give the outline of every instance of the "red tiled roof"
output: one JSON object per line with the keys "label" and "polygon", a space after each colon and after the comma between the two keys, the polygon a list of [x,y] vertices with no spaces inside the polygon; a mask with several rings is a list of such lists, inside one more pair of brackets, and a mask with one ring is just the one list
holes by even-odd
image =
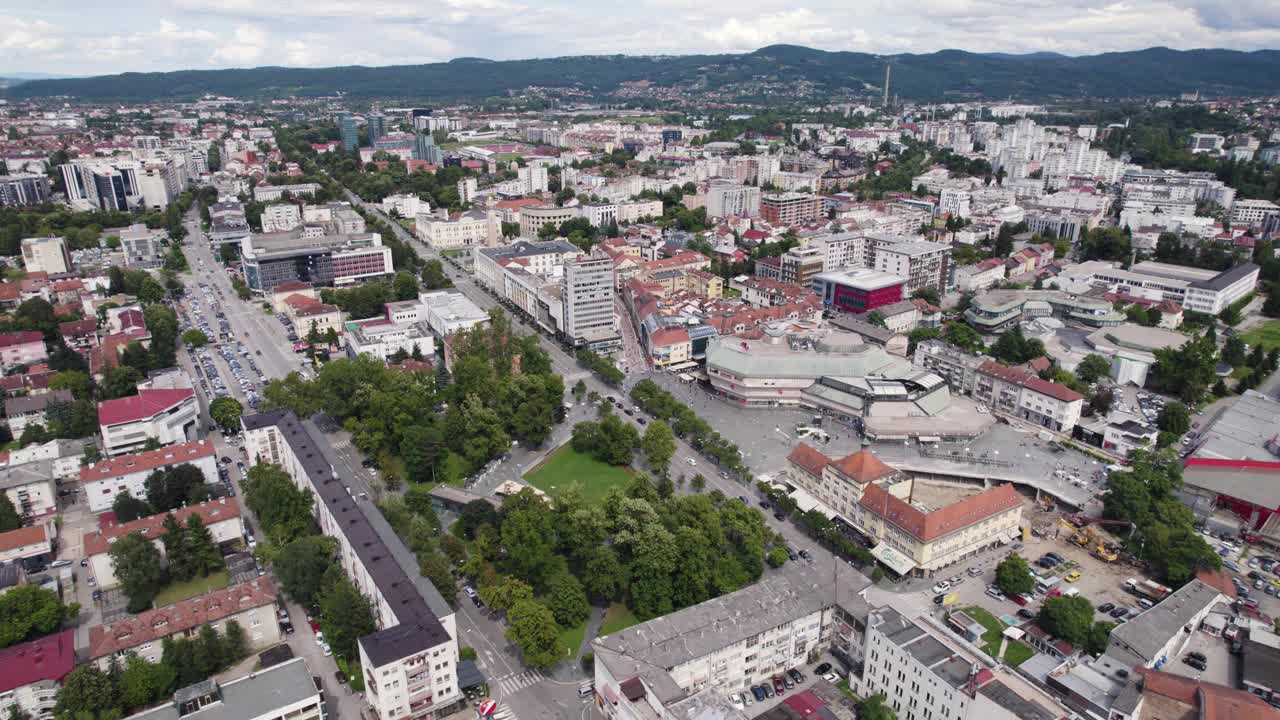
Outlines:
{"label": "red tiled roof", "polygon": [[788,457],[788,461],[804,470],[814,477],[822,477],[823,469],[832,462],[825,454],[802,441],[792,451]]}
{"label": "red tiled roof", "polygon": [[902,529],[919,540],[927,542],[959,529],[1018,506],[1022,500],[1011,484],[1000,485],[928,513],[893,495],[889,491],[874,484],[867,484],[859,501],[859,505]]}
{"label": "red tiled roof", "polygon": [[864,448],[835,462],[834,466],[845,476],[861,484],[867,484],[897,471],[877,458],[873,453]]}
{"label": "red tiled roof", "polygon": [[70,279],[55,282],[50,285],[50,289],[55,292],[59,292],[75,290],[83,288],[83,282],[79,279]]}
{"label": "red tiled roof", "polygon": [[283,292],[290,292],[300,290],[307,290],[312,289],[312,285],[308,283],[300,281],[288,281],[275,285],[272,289],[272,293],[277,294]]}
{"label": "red tiled roof", "polygon": [[74,630],[67,629],[28,642],[0,649],[0,693],[6,693],[20,687],[42,681],[59,681],[74,668]]}
{"label": "red tiled roof", "polygon": [[1068,402],[1082,401],[1084,396],[1064,385],[1044,380],[1034,375],[1025,382],[1026,387],[1043,395],[1049,396],[1062,402]]}
{"label": "red tiled roof", "polygon": [[1216,589],[1233,600],[1238,596],[1234,583],[1231,582],[1227,573],[1220,569],[1200,568],[1196,574],[1196,578],[1207,585]]}
{"label": "red tiled roof", "polygon": [[92,626],[89,630],[89,658],[94,659],[112,655],[117,652],[218,621],[251,609],[275,603],[276,589],[270,577],[261,577],[254,580],[207,593],[187,600],[130,616],[109,624]]}
{"label": "red tiled roof", "polygon": [[1019,368],[1010,367],[993,360],[989,360],[982,363],[977,370],[980,373],[993,376],[1006,382],[1021,385],[1025,384],[1027,379],[1035,375],[1027,370]]}
{"label": "red tiled roof", "polygon": [[1280,470],[1280,462],[1255,460],[1244,460],[1213,458],[1191,457],[1186,460],[1184,466],[1228,467],[1232,468],[1249,469]]}
{"label": "red tiled roof", "polygon": [[178,388],[176,389],[141,389],[137,395],[100,402],[97,407],[100,425],[111,425],[150,418],[183,401],[194,396],[194,390],[190,388]]}
{"label": "red tiled roof", "polygon": [[20,528],[0,534],[0,552],[8,551],[47,541],[47,534],[43,524]]}
{"label": "red tiled roof", "polygon": [[71,336],[93,334],[97,329],[97,322],[96,318],[89,318],[80,320],[61,323],[58,325],[60,334],[64,336]]}
{"label": "red tiled roof", "polygon": [[1143,676],[1143,692],[1162,696],[1199,709],[1199,720],[1275,720],[1280,717],[1280,712],[1260,698],[1244,690],[1238,690],[1192,678],[1138,666],[1135,671]]}
{"label": "red tiled roof", "polygon": [[79,478],[81,482],[90,482],[132,473],[149,471],[158,468],[195,461],[215,454],[215,448],[211,442],[197,440],[163,447],[153,450],[115,457],[85,466],[80,469]]}
{"label": "red tiled roof", "polygon": [[317,302],[313,302],[295,309],[294,314],[300,317],[306,317],[316,315],[328,314],[340,312],[340,310],[337,306],[325,304]]}
{"label": "red tiled roof", "polygon": [[0,285],[0,301],[11,300],[17,300],[20,295],[20,288],[18,284],[9,282],[2,282]]}
{"label": "red tiled roof", "polygon": [[649,342],[650,346],[655,347],[667,346],[680,343],[685,343],[689,342],[689,337],[687,329],[682,327],[675,327],[673,328],[661,328],[650,335]]}
{"label": "red tiled roof", "polygon": [[[167,513],[161,513],[120,524],[111,525],[98,531],[84,534],[83,541],[85,558],[107,551],[114,540],[137,531],[152,540],[164,536],[163,522]],[[237,499],[228,497],[211,500],[177,509],[171,512],[183,526],[192,514],[199,514],[206,525],[238,517],[242,514]]]}
{"label": "red tiled roof", "polygon": [[43,342],[43,335],[37,331],[23,330],[25,331],[19,331],[0,333],[0,347],[7,347],[37,342]]}

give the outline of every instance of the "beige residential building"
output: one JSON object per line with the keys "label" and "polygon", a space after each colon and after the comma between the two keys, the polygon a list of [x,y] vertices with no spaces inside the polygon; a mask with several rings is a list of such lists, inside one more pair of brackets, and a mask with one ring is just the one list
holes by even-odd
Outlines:
{"label": "beige residential building", "polygon": [[865,449],[835,460],[803,442],[789,454],[787,474],[790,480],[845,522],[878,543],[872,553],[898,573],[924,575],[956,563],[983,549],[1013,540],[1019,532],[1022,500],[1011,484],[974,492],[948,485],[936,485],[889,466]]}
{"label": "beige residential building", "polygon": [[27,272],[45,272],[51,274],[67,273],[71,270],[72,265],[65,239],[59,237],[35,237],[22,239],[21,244],[21,250],[23,262]]}
{"label": "beige residential building", "polygon": [[276,616],[276,587],[270,577],[261,577],[247,582],[212,591],[180,602],[133,615],[126,615],[111,623],[89,627],[88,659],[104,670],[109,669],[113,657],[119,663],[126,656],[132,654],[153,663],[161,660],[163,639],[173,636],[184,637],[198,633],[201,627],[207,624],[220,634],[225,632],[227,624],[233,621],[242,627],[250,651],[276,644],[281,636]]}

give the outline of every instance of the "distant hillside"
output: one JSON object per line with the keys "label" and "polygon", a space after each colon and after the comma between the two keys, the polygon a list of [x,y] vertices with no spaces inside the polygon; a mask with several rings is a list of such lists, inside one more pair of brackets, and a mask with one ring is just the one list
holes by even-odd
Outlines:
{"label": "distant hillside", "polygon": [[660,86],[687,85],[692,93],[727,88],[749,95],[751,82],[812,83],[815,94],[874,91],[882,84],[886,59],[893,65],[891,91],[904,98],[921,99],[1099,97],[1165,96],[1198,90],[1207,95],[1280,95],[1280,51],[1176,50],[1161,48],[1079,57],[1042,53],[1022,55],[981,54],[952,50],[920,55],[877,56],[863,53],[821,51],[798,46],[776,45],[745,54],[670,56],[582,56],[506,61],[468,58],[446,63],[371,68],[359,66],[308,69],[273,67],[225,70],[134,73],[88,78],[25,81],[5,91],[11,99],[68,95],[89,101],[139,101],[192,99],[208,93],[242,97],[313,96],[343,92],[354,98],[452,99],[493,96],[530,86],[577,87],[603,97],[628,81],[648,80]]}

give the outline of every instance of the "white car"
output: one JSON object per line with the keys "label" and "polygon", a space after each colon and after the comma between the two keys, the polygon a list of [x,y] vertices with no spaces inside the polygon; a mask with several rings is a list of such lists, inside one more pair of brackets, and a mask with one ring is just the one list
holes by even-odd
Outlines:
{"label": "white car", "polygon": [[835,684],[839,683],[839,676],[834,673],[833,671],[822,676],[824,680],[830,683]]}
{"label": "white car", "polygon": [[950,582],[943,580],[936,584],[932,588],[932,592],[937,595],[946,591],[951,587]]}
{"label": "white car", "polygon": [[687,458],[686,461],[690,466],[696,466],[696,463],[697,464],[695,460],[691,458]]}
{"label": "white car", "polygon": [[330,646],[326,643],[320,645],[323,654],[326,658],[332,655],[332,650]]}
{"label": "white car", "polygon": [[740,709],[745,706],[744,702],[740,693],[730,693],[729,697],[731,701],[735,707]]}

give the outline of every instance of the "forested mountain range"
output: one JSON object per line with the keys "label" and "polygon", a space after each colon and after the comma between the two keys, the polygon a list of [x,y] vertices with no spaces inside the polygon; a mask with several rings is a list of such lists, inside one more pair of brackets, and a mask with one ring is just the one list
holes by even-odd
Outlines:
{"label": "forested mountain range", "polygon": [[343,92],[353,99],[398,98],[421,100],[469,99],[499,96],[531,86],[575,88],[597,98],[608,96],[626,82],[647,81],[661,87],[682,86],[692,98],[703,93],[768,97],[767,85],[807,88],[814,97],[873,96],[882,86],[886,61],[893,66],[891,92],[904,98],[923,100],[1023,99],[1151,97],[1198,91],[1207,96],[1280,94],[1280,51],[1176,50],[1161,48],[1074,57],[1045,52],[1020,55],[945,50],[933,53],[882,56],[852,52],[830,52],[791,45],[774,45],[750,53],[676,56],[583,56],[501,61],[465,58],[443,63],[378,67],[285,68],[281,67],[120,74],[86,78],[30,80],[6,89],[10,99],[69,95],[87,101],[135,102],[191,99],[210,94],[244,97],[318,96]]}

